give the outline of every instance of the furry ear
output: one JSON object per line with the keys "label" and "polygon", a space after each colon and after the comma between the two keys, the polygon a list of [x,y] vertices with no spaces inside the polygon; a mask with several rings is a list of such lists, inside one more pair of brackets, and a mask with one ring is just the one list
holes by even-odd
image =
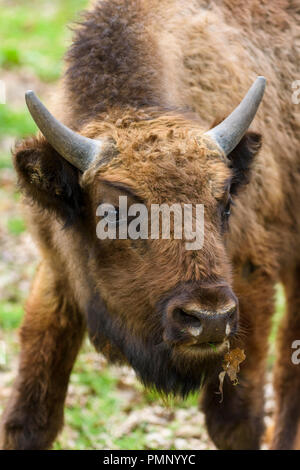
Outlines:
{"label": "furry ear", "polygon": [[19,184],[23,192],[35,203],[39,204],[41,207],[54,213],[67,225],[73,223],[83,211],[83,193],[78,180],[78,170],[71,165],[56,152],[44,138],[33,138],[24,141],[15,148],[13,155],[14,165],[18,175]]}
{"label": "furry ear", "polygon": [[260,134],[253,132],[248,131],[236,147],[228,156],[231,163],[230,167],[233,169],[233,177],[231,187],[231,194],[235,195],[238,191],[241,186],[247,184],[249,180],[252,162],[254,158],[258,153],[261,147],[262,143],[262,138]]}

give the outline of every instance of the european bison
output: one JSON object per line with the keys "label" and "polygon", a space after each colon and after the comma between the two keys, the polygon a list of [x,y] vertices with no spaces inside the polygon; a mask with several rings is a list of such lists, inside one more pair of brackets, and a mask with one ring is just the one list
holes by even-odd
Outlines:
{"label": "european bison", "polygon": [[[263,389],[268,338],[274,306],[274,285],[282,280],[287,293],[288,309],[280,334],[278,361],[275,373],[277,408],[273,448],[286,449],[300,447],[300,368],[291,361],[291,343],[300,337],[299,235],[300,231],[300,129],[299,110],[292,100],[292,84],[296,79],[299,62],[300,9],[297,0],[256,1],[232,0],[103,0],[97,2],[76,29],[74,40],[66,56],[66,71],[54,113],[64,125],[55,120],[31,91],[26,97],[29,110],[43,134],[16,145],[14,162],[33,234],[40,248],[42,260],[27,305],[21,333],[21,354],[18,378],[2,420],[1,444],[4,449],[42,449],[50,447],[63,423],[63,408],[70,374],[86,328],[95,347],[111,361],[130,364],[145,385],[155,386],[161,393],[186,395],[202,386],[202,403],[210,436],[220,449],[259,449],[263,429]],[[184,239],[175,239],[173,225],[170,239],[99,239],[96,233],[98,204],[107,203],[116,208],[114,221],[117,226],[119,196],[126,196],[130,204],[203,204],[205,211],[205,232],[203,248],[187,251]],[[245,350],[246,360],[242,363],[237,387],[225,376],[222,401],[217,393],[223,358],[227,348]],[[240,106],[236,108],[256,77],[262,73],[268,78],[268,86],[251,132],[247,131],[262,98],[265,82],[262,77],[257,79]]]}

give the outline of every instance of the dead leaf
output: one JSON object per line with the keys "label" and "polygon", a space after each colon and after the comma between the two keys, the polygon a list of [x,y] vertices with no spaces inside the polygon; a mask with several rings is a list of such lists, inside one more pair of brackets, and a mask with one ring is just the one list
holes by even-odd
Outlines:
{"label": "dead leaf", "polygon": [[236,348],[230,351],[225,354],[224,359],[222,365],[223,371],[219,375],[219,392],[221,396],[220,404],[223,400],[223,385],[226,374],[227,374],[234,386],[238,384],[238,380],[237,375],[240,369],[240,364],[245,360],[246,356],[243,349]]}

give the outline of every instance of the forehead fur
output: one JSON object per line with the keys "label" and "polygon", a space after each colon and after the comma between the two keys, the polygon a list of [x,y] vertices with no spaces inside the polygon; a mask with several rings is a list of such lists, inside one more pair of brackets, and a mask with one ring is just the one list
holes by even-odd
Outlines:
{"label": "forehead fur", "polygon": [[203,130],[193,115],[187,116],[181,114],[171,113],[162,115],[154,110],[152,113],[127,109],[122,118],[112,115],[108,115],[86,126],[82,133],[91,138],[107,137],[111,143],[107,148],[107,155],[96,160],[93,165],[83,176],[82,185],[91,184],[103,179],[115,182],[121,182],[137,189],[137,194],[157,203],[178,201],[185,202],[199,202],[199,195],[204,196],[210,195],[217,199],[222,197],[224,193],[224,187],[231,175],[225,157],[211,141],[203,136]]}

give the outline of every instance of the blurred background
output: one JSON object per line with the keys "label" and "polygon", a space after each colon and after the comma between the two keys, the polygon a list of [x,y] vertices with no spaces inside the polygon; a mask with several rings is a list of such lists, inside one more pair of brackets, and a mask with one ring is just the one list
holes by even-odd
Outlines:
{"label": "blurred background", "polygon": [[[34,89],[44,101],[53,93],[63,67],[63,56],[72,38],[72,32],[67,26],[80,18],[79,12],[88,4],[88,0],[0,0],[0,90],[5,88],[5,103],[1,103],[0,92],[0,415],[10,393],[11,385],[16,374],[19,348],[18,341],[18,330],[23,314],[23,308],[38,261],[38,253],[31,239],[22,216],[19,193],[16,186],[16,178],[11,161],[11,149],[15,141],[36,132],[36,128],[25,107],[24,94],[27,89]],[[203,414],[198,410],[198,397],[192,396],[185,401],[163,403],[154,393],[145,391],[135,378],[134,373],[126,368],[108,367],[104,359],[95,353],[86,339],[72,374],[65,410],[65,427],[54,445],[54,449],[215,449],[205,431]],[[266,415],[267,425],[271,420],[274,406],[271,382],[271,371],[275,356],[275,339],[277,326],[284,309],[284,300],[282,289],[278,285],[277,308],[270,340],[270,353],[268,363],[268,382],[266,386]]]}

